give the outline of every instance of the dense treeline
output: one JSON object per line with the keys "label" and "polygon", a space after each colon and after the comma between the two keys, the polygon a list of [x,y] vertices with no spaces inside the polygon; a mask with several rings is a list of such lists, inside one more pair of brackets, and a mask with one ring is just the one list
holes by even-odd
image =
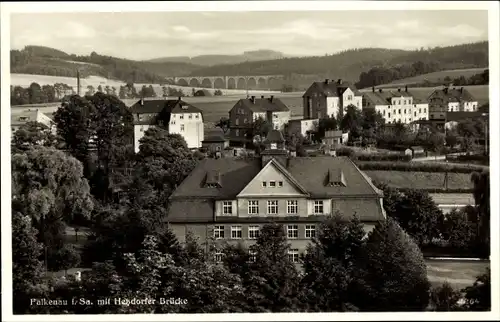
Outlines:
{"label": "dense treeline", "polygon": [[166,83],[165,77],[170,76],[180,76],[185,75],[199,67],[195,65],[184,63],[157,63],[136,61],[101,55],[94,52],[87,56],[78,56],[73,54],[64,56],[64,53],[50,48],[34,46],[30,46],[22,50],[11,50],[10,54],[11,60],[11,72],[44,75],[70,77],[75,77],[79,68],[82,77],[92,75],[121,80],[125,82],[154,83]]}
{"label": "dense treeline", "polygon": [[[423,71],[483,67],[488,67],[488,42],[482,42],[476,43],[445,47],[439,47],[410,51],[370,48],[348,50],[337,54],[313,57],[295,58],[286,58],[275,60],[243,63],[232,65],[221,65],[204,68],[194,71],[193,74],[204,75],[272,75],[309,74],[322,75],[354,81],[359,79],[360,74],[376,66],[380,68],[390,68],[394,66],[410,66],[415,62],[419,62],[416,71],[422,75]],[[370,82],[369,86],[374,85]]]}
{"label": "dense treeline", "polygon": [[11,86],[11,105],[35,104],[57,102],[67,95],[75,94],[72,87],[66,84],[61,83],[57,83],[53,85],[45,85],[41,86],[37,83],[33,82],[28,88],[24,88],[20,86]]}

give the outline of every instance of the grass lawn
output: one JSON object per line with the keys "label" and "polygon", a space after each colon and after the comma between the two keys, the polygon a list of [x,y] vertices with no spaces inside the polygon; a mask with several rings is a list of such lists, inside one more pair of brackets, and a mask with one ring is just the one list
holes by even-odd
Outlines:
{"label": "grass lawn", "polygon": [[[445,173],[433,172],[420,172],[398,171],[365,170],[365,173],[375,181],[380,182],[385,182],[390,186],[396,188],[432,189],[433,188],[444,188]],[[473,185],[470,179],[470,174],[462,173],[448,173],[448,188],[451,189],[468,188],[472,189]]]}
{"label": "grass lawn", "polygon": [[452,288],[459,289],[472,285],[476,279],[476,276],[481,275],[489,265],[489,262],[485,261],[462,261],[430,260],[426,260],[427,270],[429,280],[433,286],[441,285],[445,282],[451,283]]}

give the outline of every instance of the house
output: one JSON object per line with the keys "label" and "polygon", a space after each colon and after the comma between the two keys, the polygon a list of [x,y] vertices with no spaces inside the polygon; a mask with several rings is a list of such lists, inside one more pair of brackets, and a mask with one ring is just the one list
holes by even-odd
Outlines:
{"label": "house", "polygon": [[203,115],[202,111],[194,106],[183,101],[179,98],[177,99],[161,99],[147,100],[141,99],[130,107],[134,118],[134,148],[137,153],[139,150],[139,141],[144,136],[144,132],[151,127],[161,126],[165,128],[172,134],[179,134],[183,136],[189,149],[201,148],[204,137]]}
{"label": "house", "polygon": [[[291,245],[289,254],[294,261],[298,261],[300,255],[315,235],[320,221],[330,214],[340,212],[346,220],[356,215],[362,222],[366,231],[372,230],[377,222],[385,220],[386,216],[383,206],[383,193],[373,185],[370,179],[347,157],[320,156],[316,157],[294,157],[289,154],[284,145],[283,135],[276,130],[271,130],[265,140],[266,146],[260,157],[237,159],[232,158],[204,159],[177,188],[170,197],[169,213],[165,219],[180,241],[184,241],[187,233],[191,232],[202,241],[214,237],[216,242],[242,243],[247,246],[253,244],[259,235],[260,230],[264,224],[274,222],[282,225]],[[215,255],[218,260],[223,256],[220,251]]]}
{"label": "house", "polygon": [[224,137],[225,136],[221,133],[213,133],[213,134],[206,136],[202,142],[202,148],[205,148],[211,154],[215,154],[217,153],[222,154],[222,152],[225,148],[229,147],[229,143],[228,139]]}
{"label": "house", "polygon": [[50,117],[43,113],[38,109],[26,109],[21,111],[12,109],[11,116],[11,129],[12,133],[16,132],[21,126],[29,122],[36,122],[41,123],[45,125],[50,128],[55,135],[56,129],[54,121]]}
{"label": "house", "polygon": [[455,88],[443,87],[445,88],[434,90],[428,98],[429,104],[429,119],[445,119],[447,112],[478,112],[478,101],[465,89],[463,87],[459,88]]}
{"label": "house", "polygon": [[312,132],[316,131],[319,119],[291,119],[288,123],[287,130],[289,134],[294,133],[300,134],[305,137],[307,137],[310,132]]}
{"label": "house", "polygon": [[[234,142],[249,142],[249,138],[247,136],[248,131],[252,128],[255,120],[262,118],[268,121],[272,120],[273,129],[283,129],[290,119],[291,113],[289,109],[280,99],[274,98],[274,96],[266,98],[262,95],[260,99],[256,99],[254,95],[250,97],[245,99],[240,99],[229,112],[230,128],[229,130],[230,140]],[[268,113],[271,113],[271,118],[268,118]]]}
{"label": "house", "polygon": [[325,132],[325,136],[323,140],[323,144],[324,144],[326,149],[329,150],[334,150],[339,147],[343,143],[342,138],[342,131],[330,130],[326,131]]}
{"label": "house", "polygon": [[394,90],[376,89],[372,86],[372,91],[363,94],[363,109],[375,109],[376,112],[380,113],[387,123],[396,123],[400,122],[405,124],[409,124],[417,120],[428,120],[428,103],[415,96],[415,94],[409,91],[406,85],[403,91],[401,88]]}
{"label": "house", "polygon": [[350,104],[360,108],[362,107],[362,96],[358,90],[351,84],[340,79],[336,81],[325,79],[325,82],[314,82],[306,91],[303,96],[303,113],[304,119],[319,119],[329,117],[337,117],[339,113],[343,116],[343,113]]}

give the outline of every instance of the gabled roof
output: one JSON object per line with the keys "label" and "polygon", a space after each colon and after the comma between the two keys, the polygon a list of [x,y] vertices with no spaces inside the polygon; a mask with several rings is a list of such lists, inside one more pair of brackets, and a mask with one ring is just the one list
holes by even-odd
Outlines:
{"label": "gabled roof", "polygon": [[235,104],[233,108],[239,106],[244,106],[250,109],[252,112],[256,113],[269,112],[267,111],[274,112],[283,112],[290,111],[288,107],[280,99],[272,97],[274,98],[263,98],[257,99],[256,97],[252,103],[252,98],[241,99]]}
{"label": "gabled roof", "polygon": [[369,101],[374,105],[391,105],[392,98],[397,97],[403,97],[401,98],[409,97],[413,98],[413,103],[418,104],[426,100],[420,95],[416,95],[415,92],[403,90],[399,91],[395,90],[377,89],[375,91],[367,92],[363,93],[363,98],[368,101]]}
{"label": "gabled roof", "polygon": [[444,88],[433,91],[429,97],[429,99],[432,97],[440,97],[449,102],[457,102],[466,101],[470,102],[472,101],[476,101],[476,99],[471,95],[469,91],[466,89],[462,87],[463,88]]}
{"label": "gabled roof", "polygon": [[348,88],[352,90],[356,96],[360,96],[361,94],[354,85],[348,82],[343,81],[340,85],[338,81],[330,80],[327,85],[326,81],[320,82],[314,82],[306,91],[302,97],[308,96],[312,93],[317,92],[321,93],[328,97],[338,97],[342,95]]}

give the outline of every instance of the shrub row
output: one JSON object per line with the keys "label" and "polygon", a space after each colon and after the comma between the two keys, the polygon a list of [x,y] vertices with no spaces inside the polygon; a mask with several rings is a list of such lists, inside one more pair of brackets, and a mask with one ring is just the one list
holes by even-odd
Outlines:
{"label": "shrub row", "polygon": [[481,258],[485,257],[483,251],[477,247],[472,246],[470,249],[465,249],[457,248],[449,246],[431,245],[427,245],[425,246],[421,246],[421,250],[425,258],[426,257],[445,257],[454,258],[452,257],[459,258]]}
{"label": "shrub row", "polygon": [[375,161],[369,162],[362,162],[358,161],[356,163],[358,167],[362,170],[374,170],[397,171],[431,172],[442,172],[465,173],[471,173],[476,171],[483,172],[484,167],[474,165],[462,164],[464,165],[452,164],[454,165],[446,164],[419,163],[401,162],[397,163],[380,161],[380,162]]}
{"label": "shrub row", "polygon": [[354,160],[365,161],[403,161],[408,162],[413,158],[409,155],[407,155],[396,153],[357,153],[352,149],[344,147],[336,150],[336,156],[346,156]]}
{"label": "shrub row", "polygon": [[489,161],[489,156],[479,155],[463,155],[451,156],[447,155],[446,158],[446,160],[453,161],[478,161],[485,162]]}
{"label": "shrub row", "polygon": [[[473,193],[474,189],[472,188],[447,188],[449,189],[443,188],[425,188],[423,189],[418,189],[418,190],[427,192],[428,193]],[[397,188],[398,190],[403,192],[412,190],[414,189],[406,188]]]}

